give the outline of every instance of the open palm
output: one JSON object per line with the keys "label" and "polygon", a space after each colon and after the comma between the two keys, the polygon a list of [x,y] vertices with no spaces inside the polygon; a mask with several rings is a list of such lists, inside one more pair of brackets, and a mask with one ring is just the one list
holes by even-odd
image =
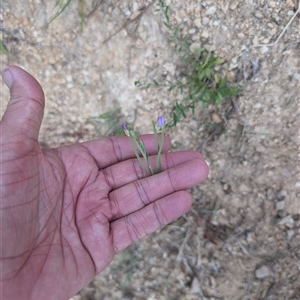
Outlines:
{"label": "open palm", "polygon": [[[20,68],[12,66],[4,72],[4,78],[11,91],[11,99],[0,124],[1,136],[1,200],[0,204],[1,222],[1,287],[4,299],[67,299],[72,296],[90,281],[110,263],[115,255],[129,245],[185,213],[191,205],[191,197],[185,190],[204,180],[207,175],[208,169],[200,154],[191,151],[171,153],[167,153],[170,148],[170,141],[166,138],[163,150],[162,160],[163,172],[147,178],[135,158],[127,137],[109,138],[51,149],[41,150],[38,143],[38,135],[43,116],[44,96],[41,87],[33,77]],[[141,136],[154,164],[156,151],[155,141],[152,135]]]}

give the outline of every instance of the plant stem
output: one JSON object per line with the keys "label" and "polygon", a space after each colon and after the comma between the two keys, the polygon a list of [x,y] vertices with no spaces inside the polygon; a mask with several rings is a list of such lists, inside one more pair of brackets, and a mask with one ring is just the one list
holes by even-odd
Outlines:
{"label": "plant stem", "polygon": [[133,139],[136,143],[136,140],[130,137],[129,137],[132,149],[133,149],[134,153],[137,158],[140,165],[144,171],[147,176],[149,175],[149,173],[144,163],[140,157],[140,156],[136,150],[135,144],[133,143]]}

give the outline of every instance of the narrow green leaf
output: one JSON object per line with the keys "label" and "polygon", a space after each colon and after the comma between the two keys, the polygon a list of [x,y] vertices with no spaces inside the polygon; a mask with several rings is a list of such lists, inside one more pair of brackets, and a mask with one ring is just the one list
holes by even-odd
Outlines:
{"label": "narrow green leaf", "polygon": [[55,7],[60,6],[62,7],[58,10],[58,11],[50,20],[49,24],[61,14],[62,14],[67,7],[68,7],[72,0],[67,0],[65,4],[60,4],[62,3],[61,2],[63,3],[63,1],[57,0],[56,3]]}
{"label": "narrow green leaf", "polygon": [[6,55],[10,54],[9,53],[9,52],[5,44],[1,41],[0,44],[0,52],[1,52]]}
{"label": "narrow green leaf", "polygon": [[170,25],[166,22],[163,22],[163,23],[170,31],[172,29]]}
{"label": "narrow green leaf", "polygon": [[213,62],[213,65],[216,66],[224,63],[224,60],[220,58],[216,58]]}

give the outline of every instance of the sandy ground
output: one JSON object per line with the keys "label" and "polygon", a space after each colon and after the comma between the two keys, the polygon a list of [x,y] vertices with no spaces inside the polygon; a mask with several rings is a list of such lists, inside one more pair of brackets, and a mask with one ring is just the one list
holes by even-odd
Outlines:
{"label": "sandy ground", "polygon": [[[298,9],[298,3],[294,0],[280,1],[222,1],[169,1],[171,22],[179,25],[181,34],[186,35],[194,46],[202,45],[226,61],[220,71],[226,74],[233,83],[242,85],[244,96],[224,102],[219,108],[209,107],[204,112],[199,108],[169,134],[177,149],[191,148],[202,152],[210,167],[210,175],[206,182],[192,190],[194,205],[188,214],[118,255],[110,266],[73,299],[275,299],[300,299],[300,176],[299,45],[299,12],[285,31],[286,26]],[[38,78],[45,90],[47,100],[45,116],[39,140],[45,148],[101,137],[106,131],[102,122],[89,119],[117,107],[121,108],[119,121],[132,123],[139,132],[147,133],[151,130],[151,120],[162,114],[169,116],[178,94],[159,89],[142,90],[134,86],[134,80],[173,79],[178,75],[178,58],[167,41],[168,33],[162,25],[162,15],[155,11],[156,1],[103,1],[87,19],[81,32],[77,1],[73,1],[68,9],[46,29],[47,22],[53,14],[54,1],[15,1],[3,0],[1,4],[1,37],[10,55],[1,54],[1,66],[16,64],[24,68]],[[1,82],[1,114],[4,110],[8,97],[8,91]],[[87,1],[87,12],[92,11],[97,1]]]}

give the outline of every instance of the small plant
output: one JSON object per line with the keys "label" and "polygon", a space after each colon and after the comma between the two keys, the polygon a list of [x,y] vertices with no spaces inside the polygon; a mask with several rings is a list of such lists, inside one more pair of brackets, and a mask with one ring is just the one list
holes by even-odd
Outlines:
{"label": "small plant", "polygon": [[175,52],[179,55],[183,65],[183,77],[174,81],[165,80],[162,82],[158,82],[154,79],[152,83],[147,83],[139,81],[135,81],[135,86],[149,88],[150,86],[161,87],[165,87],[170,92],[176,89],[180,91],[184,96],[183,100],[175,103],[172,113],[171,121],[165,126],[170,127],[174,127],[182,118],[186,118],[186,114],[190,111],[194,114],[196,104],[200,102],[204,110],[208,104],[212,104],[218,106],[224,99],[239,96],[242,92],[240,88],[229,85],[226,77],[220,77],[215,71],[215,67],[222,64],[224,60],[215,56],[204,48],[200,48],[195,51],[191,51],[190,44],[186,37],[180,37],[178,26],[174,27],[170,22],[168,13],[169,7],[165,4],[163,0],[158,0],[158,6],[157,11],[161,11],[164,17],[164,25],[171,32],[169,42],[175,45]]}
{"label": "small plant", "polygon": [[[86,18],[87,18],[92,15],[95,11],[100,5],[102,1],[103,0],[98,0],[94,5],[93,3],[93,7],[91,11],[92,12],[86,13],[86,4],[85,0],[77,0],[79,5],[79,9],[80,23],[81,31],[83,31],[83,26]],[[56,11],[49,21],[48,25],[64,12],[69,6],[73,0],[56,0],[56,2],[54,8]]]}
{"label": "small plant", "polygon": [[131,146],[137,158],[140,165],[144,171],[147,176],[157,173],[161,172],[162,168],[161,167],[161,156],[165,133],[165,120],[163,116],[158,116],[157,123],[153,122],[152,123],[156,144],[157,150],[157,157],[155,170],[154,171],[151,165],[149,155],[145,148],[144,144],[132,130],[127,129],[126,125],[123,123],[121,127],[124,132],[126,136],[128,136],[130,140]]}
{"label": "small plant", "polygon": [[120,136],[124,135],[124,131],[120,128],[119,123],[121,117],[120,114],[120,108],[116,108],[108,111],[100,115],[95,117],[89,118],[91,120],[96,120],[101,122],[102,124],[102,128],[104,132],[101,134],[104,136]]}

